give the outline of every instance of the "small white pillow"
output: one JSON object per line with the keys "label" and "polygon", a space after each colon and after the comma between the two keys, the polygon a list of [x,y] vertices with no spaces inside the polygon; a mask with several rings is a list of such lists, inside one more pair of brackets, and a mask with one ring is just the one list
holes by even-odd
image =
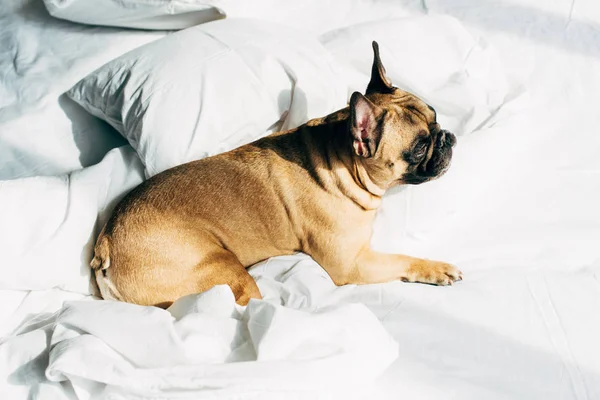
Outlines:
{"label": "small white pillow", "polygon": [[53,17],[79,23],[95,25],[157,30],[176,30],[183,29],[203,23],[224,18],[225,14],[219,9],[211,5],[211,1],[191,0],[56,0],[44,0],[45,6]]}
{"label": "small white pillow", "polygon": [[231,19],[211,23],[181,31],[130,52],[98,69],[78,83],[68,92],[69,96],[94,115],[105,120],[119,131],[137,151],[145,165],[150,176],[176,165],[229,150],[254,140],[268,132],[294,127],[312,118],[322,116],[345,106],[347,99],[347,86],[340,80],[330,55],[316,39],[301,32],[263,21]]}

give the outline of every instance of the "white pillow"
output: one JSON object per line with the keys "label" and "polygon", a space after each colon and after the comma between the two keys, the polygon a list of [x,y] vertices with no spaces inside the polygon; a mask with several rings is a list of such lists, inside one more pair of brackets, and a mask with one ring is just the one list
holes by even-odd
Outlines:
{"label": "white pillow", "polygon": [[330,55],[315,38],[301,32],[263,21],[231,19],[211,23],[181,31],[145,46],[136,49],[105,65],[76,84],[67,94],[94,115],[105,120],[123,134],[140,156],[150,176],[176,165],[229,150],[256,139],[268,132],[297,126],[314,117],[322,116],[345,106],[347,99],[347,86],[341,83]]}
{"label": "white pillow", "polygon": [[130,28],[160,30],[178,30],[211,21],[224,18],[225,14],[219,9],[211,5],[211,1],[185,0],[49,0],[43,0],[49,13],[54,17],[84,24],[123,27]]}

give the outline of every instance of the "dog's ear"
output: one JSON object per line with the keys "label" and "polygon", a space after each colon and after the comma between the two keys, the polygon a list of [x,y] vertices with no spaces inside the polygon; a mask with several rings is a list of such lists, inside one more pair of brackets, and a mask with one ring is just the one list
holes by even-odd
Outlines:
{"label": "dog's ear", "polygon": [[377,118],[380,113],[378,107],[358,92],[354,92],[351,97],[350,102],[350,129],[353,142],[353,149],[357,155],[366,158],[371,157],[375,154],[381,138],[381,133]]}
{"label": "dog's ear", "polygon": [[373,40],[372,44],[374,55],[370,81],[368,85],[366,90],[366,94],[377,93],[381,93],[385,94],[390,93],[394,90],[389,79],[387,78],[385,69],[381,61],[379,51],[379,47],[377,42]]}

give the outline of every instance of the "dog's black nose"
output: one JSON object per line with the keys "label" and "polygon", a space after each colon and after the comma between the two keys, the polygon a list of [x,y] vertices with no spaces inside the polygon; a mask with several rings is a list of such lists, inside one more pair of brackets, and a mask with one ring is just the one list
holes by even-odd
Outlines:
{"label": "dog's black nose", "polygon": [[441,130],[438,135],[436,143],[436,147],[440,147],[440,148],[447,144],[449,144],[452,148],[456,143],[456,139],[455,135],[450,132],[445,130]]}

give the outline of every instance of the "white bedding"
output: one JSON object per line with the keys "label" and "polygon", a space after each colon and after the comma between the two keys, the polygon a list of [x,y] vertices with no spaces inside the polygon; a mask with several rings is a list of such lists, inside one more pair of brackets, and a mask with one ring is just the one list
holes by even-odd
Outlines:
{"label": "white bedding", "polygon": [[[298,393],[297,398],[311,399],[329,392],[333,387],[344,391],[361,389],[360,383],[373,380],[397,357],[398,345],[370,311],[362,304],[343,304],[330,307],[299,310],[265,301],[253,301],[246,307],[238,307],[228,286],[219,286],[201,294],[184,297],[173,304],[169,310],[105,301],[68,301],[55,317],[49,318],[11,340],[0,348],[0,361],[12,368],[24,357],[36,356],[50,347],[45,374],[46,379],[32,379],[30,374],[22,372],[8,377],[14,385],[9,398],[18,398],[34,391],[39,398],[77,399],[147,399],[191,398],[198,399],[231,398],[252,398],[259,393],[261,398],[277,399],[289,393]],[[72,392],[63,390],[65,385],[72,387]]]}
{"label": "white bedding", "polygon": [[[262,381],[250,364],[247,374],[257,377],[253,387],[241,387],[242,378],[224,367],[223,376],[237,398],[318,398],[314,392],[300,391],[297,384],[331,374],[331,386],[321,394],[326,399],[333,392],[345,399],[343,377],[362,387],[353,394],[364,399],[600,399],[600,219],[600,136],[597,132],[600,85],[600,7],[592,0],[441,1],[297,1],[284,10],[277,2],[264,0],[230,7],[229,15],[288,23],[318,37],[342,67],[350,91],[365,83],[370,61],[365,43],[373,39],[390,41],[382,50],[383,61],[392,80],[428,99],[460,135],[451,170],[440,180],[423,185],[398,189],[387,195],[375,223],[374,247],[453,262],[465,272],[465,280],[449,288],[396,282],[380,285],[335,287],[321,268],[304,255],[271,259],[250,269],[265,296],[264,307],[297,317],[290,308],[302,309],[312,318],[319,309],[343,309],[350,303],[366,304],[365,315],[338,323],[364,323],[372,328],[362,344],[371,352],[354,359],[386,366],[379,353],[386,345],[373,333],[382,325],[398,345],[398,358],[373,382],[377,374],[359,373],[357,378],[349,368],[306,376],[320,351],[331,349],[332,330],[315,329],[324,344],[312,352],[308,367],[280,353],[282,346],[293,346],[303,328],[286,327],[271,343],[289,369]],[[11,399],[94,398],[122,393],[93,379],[84,380],[71,375],[69,384],[48,365],[76,337],[108,344],[105,333],[83,329],[68,331],[53,323],[64,300],[86,300],[117,313],[119,305],[90,300],[84,263],[89,254],[89,245],[114,201],[142,177],[142,165],[128,145],[106,153],[124,142],[109,128],[74,105],[65,107],[59,95],[92,70],[124,52],[166,34],[90,27],[51,20],[38,1],[0,16],[0,38],[7,44],[0,56],[0,179],[14,179],[28,176],[70,174],[57,177],[18,179],[0,184],[0,247],[11,262],[0,261],[0,334],[6,334],[0,347],[0,394]],[[124,344],[156,311],[147,310],[147,316],[132,317],[132,328],[122,332]],[[395,35],[414,35],[415,43],[428,42],[427,46],[394,45]],[[184,389],[174,370],[165,370],[173,389]],[[458,29],[446,29],[436,14],[451,16]],[[45,201],[48,186],[56,187],[54,202]],[[201,395],[225,398],[223,392],[204,390]],[[80,360],[69,365],[83,374],[85,362]],[[97,318],[110,328],[111,311]],[[233,332],[213,320],[214,332]],[[290,390],[285,396],[273,391],[281,385]],[[471,42],[475,52],[461,52]],[[402,21],[399,17],[430,15]],[[88,350],[94,347],[76,346],[72,350]],[[197,399],[199,391],[185,394]],[[99,165],[72,172],[100,161]],[[38,241],[27,241],[34,232]],[[205,338],[196,345],[212,343]]]}
{"label": "white bedding", "polygon": [[61,174],[98,163],[110,149],[125,143],[107,124],[82,111],[80,107],[63,93],[79,80],[96,68],[129,50],[164,36],[165,32],[157,31],[149,32],[84,26],[49,17],[42,1],[34,0],[20,0],[0,3],[0,144],[0,179],[13,179],[29,176]]}

